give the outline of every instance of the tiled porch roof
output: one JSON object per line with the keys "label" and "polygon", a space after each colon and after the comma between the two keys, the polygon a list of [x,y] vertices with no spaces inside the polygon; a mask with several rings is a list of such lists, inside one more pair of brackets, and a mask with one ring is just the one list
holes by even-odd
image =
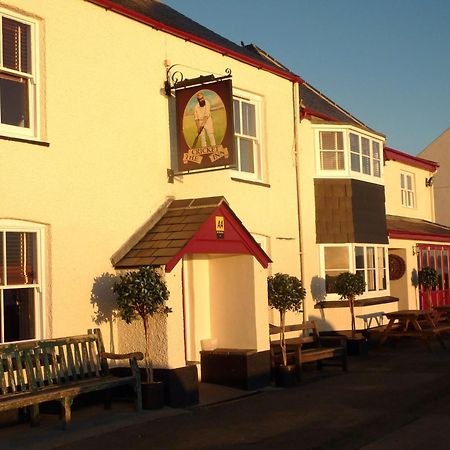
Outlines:
{"label": "tiled porch roof", "polygon": [[387,215],[387,222],[389,237],[394,238],[444,242],[450,242],[450,228],[444,225],[439,224],[424,220],[401,216]]}

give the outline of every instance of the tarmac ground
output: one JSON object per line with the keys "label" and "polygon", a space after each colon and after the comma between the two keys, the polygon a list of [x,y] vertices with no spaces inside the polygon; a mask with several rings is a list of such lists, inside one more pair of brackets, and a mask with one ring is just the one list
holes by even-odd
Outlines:
{"label": "tarmac ground", "polygon": [[71,428],[63,432],[57,414],[42,414],[41,426],[33,428],[26,423],[0,428],[0,449],[50,449],[73,450],[125,449],[129,450],[150,449],[162,450],[181,449],[352,449],[376,450],[431,448],[435,450],[450,448],[450,352],[433,343],[431,353],[420,341],[404,339],[394,346],[389,343],[370,350],[368,357],[349,357],[349,370],[346,374],[338,367],[326,367],[320,372],[313,366],[306,371],[303,383],[297,387],[286,389],[270,387],[258,392],[251,392],[212,385],[201,385],[199,405],[182,409],[165,408],[161,410],[136,413],[131,402],[114,401],[112,410],[104,410],[100,404],[74,410]]}

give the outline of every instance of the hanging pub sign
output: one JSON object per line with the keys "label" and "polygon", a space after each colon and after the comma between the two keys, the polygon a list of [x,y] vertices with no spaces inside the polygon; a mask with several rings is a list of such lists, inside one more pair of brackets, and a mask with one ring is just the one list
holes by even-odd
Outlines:
{"label": "hanging pub sign", "polygon": [[214,82],[176,90],[177,129],[178,133],[178,171],[183,172],[222,167],[235,166],[233,143],[234,141],[232,88],[231,79]]}

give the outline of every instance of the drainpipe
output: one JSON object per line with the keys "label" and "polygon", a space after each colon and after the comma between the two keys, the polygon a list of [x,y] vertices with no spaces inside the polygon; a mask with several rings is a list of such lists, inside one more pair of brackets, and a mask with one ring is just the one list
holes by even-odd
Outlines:
{"label": "drainpipe", "polygon": [[[300,155],[299,156],[300,144],[299,140],[300,110],[300,85],[297,81],[292,84],[293,88],[293,97],[294,119],[294,148],[295,162],[296,184],[297,209],[298,231],[299,260],[300,270],[300,278],[303,284],[304,282],[303,257],[303,251],[301,219],[300,180],[300,165],[299,161]],[[306,302],[304,300],[303,305],[303,321],[307,320]]]}

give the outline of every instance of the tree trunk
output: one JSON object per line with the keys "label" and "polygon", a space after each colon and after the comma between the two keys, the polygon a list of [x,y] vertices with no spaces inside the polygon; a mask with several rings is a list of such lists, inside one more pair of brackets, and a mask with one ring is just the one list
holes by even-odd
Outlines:
{"label": "tree trunk", "polygon": [[282,354],[283,362],[283,366],[287,366],[286,344],[285,341],[285,312],[284,310],[280,310],[280,343]]}
{"label": "tree trunk", "polygon": [[349,304],[351,316],[351,321],[352,337],[355,337],[356,332],[356,328],[354,310],[354,296],[351,296],[349,299]]}
{"label": "tree trunk", "polygon": [[149,352],[149,345],[148,324],[148,316],[143,317],[144,332],[145,338],[145,356],[144,356],[146,375],[146,381],[150,383],[154,382],[153,381],[153,374]]}

